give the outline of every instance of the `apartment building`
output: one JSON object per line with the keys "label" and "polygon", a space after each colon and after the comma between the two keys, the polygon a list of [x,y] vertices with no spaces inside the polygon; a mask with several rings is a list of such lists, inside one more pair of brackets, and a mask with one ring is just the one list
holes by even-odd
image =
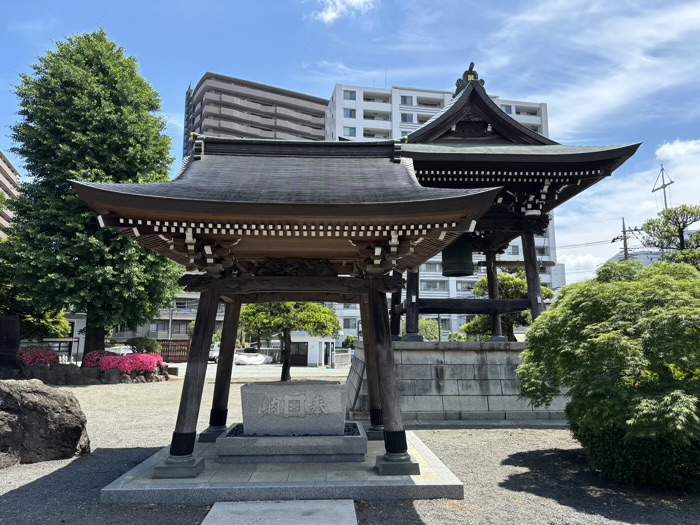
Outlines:
{"label": "apartment building", "polygon": [[329,100],[275,87],[219,74],[207,72],[194,87],[187,90],[185,100],[183,155],[188,156],[191,150],[190,132],[223,137],[301,140],[323,140],[325,135],[325,115]]}
{"label": "apartment building", "polygon": [[[377,140],[403,137],[420,127],[452,101],[453,91],[446,91],[399,87],[385,88],[373,88],[342,84],[336,84],[326,111],[326,140]],[[507,100],[497,97],[492,97],[504,112],[534,131],[547,136],[548,131],[547,104]]]}
{"label": "apartment building", "polygon": [[[1,150],[0,153],[0,194],[7,200],[18,197],[20,184],[19,179],[19,173]],[[8,237],[4,230],[8,228],[14,214],[8,209],[0,207],[0,239]]]}

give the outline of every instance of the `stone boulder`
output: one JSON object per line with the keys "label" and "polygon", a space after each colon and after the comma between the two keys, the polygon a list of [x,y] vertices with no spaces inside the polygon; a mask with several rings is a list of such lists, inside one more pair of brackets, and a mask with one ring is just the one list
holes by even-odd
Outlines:
{"label": "stone boulder", "polygon": [[120,383],[125,384],[130,384],[132,381],[131,376],[128,374],[121,374],[120,379]]}
{"label": "stone boulder", "polygon": [[56,364],[51,368],[57,385],[81,385],[84,383],[83,378],[83,374],[80,368],[74,364]]}
{"label": "stone boulder", "polygon": [[22,463],[31,463],[49,460],[64,459],[90,452],[90,443],[86,428],[86,418],[73,394],[69,392],[45,385],[41,381],[35,380],[21,381],[10,380],[0,382],[0,453],[11,453],[17,456]]}
{"label": "stone boulder", "polygon": [[51,369],[48,365],[42,364],[36,364],[29,367],[29,373],[28,378],[33,379],[37,379],[41,381],[46,384],[55,384],[56,381]]}
{"label": "stone boulder", "polygon": [[120,374],[119,370],[115,369],[109,369],[104,371],[101,379],[102,383],[107,384],[118,384],[120,381]]}
{"label": "stone boulder", "polygon": [[98,380],[99,383],[99,368],[83,367],[81,371],[85,381],[89,379],[94,380]]}

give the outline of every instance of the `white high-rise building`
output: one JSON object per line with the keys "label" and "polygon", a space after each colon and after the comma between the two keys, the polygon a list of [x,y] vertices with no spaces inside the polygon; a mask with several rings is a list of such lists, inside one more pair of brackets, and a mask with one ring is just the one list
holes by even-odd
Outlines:
{"label": "white high-rise building", "polygon": [[[454,92],[401,87],[379,88],[342,84],[336,84],[326,112],[326,140],[380,140],[404,137],[424,124],[451,102]],[[486,274],[482,267],[477,266],[475,275],[467,277],[442,277],[442,256],[438,255],[420,267],[420,296],[424,298],[464,298],[473,297],[473,289],[476,282]],[[494,96],[493,100],[507,114],[525,126],[545,136],[549,133],[546,103],[541,103],[507,100]],[[546,267],[541,274],[542,285],[555,289],[565,286],[564,264],[556,264],[556,242],[553,216],[550,218],[550,225],[543,236],[535,236],[536,249],[541,260],[554,265]],[[342,323],[344,336],[357,335],[360,315],[357,305],[335,304],[334,308]],[[440,320],[443,336],[460,328],[467,320],[465,315],[441,315]],[[522,260],[522,246],[519,238],[514,240],[500,259],[507,260]],[[483,254],[475,254],[475,264],[484,259]],[[437,318],[436,314],[424,317]]]}

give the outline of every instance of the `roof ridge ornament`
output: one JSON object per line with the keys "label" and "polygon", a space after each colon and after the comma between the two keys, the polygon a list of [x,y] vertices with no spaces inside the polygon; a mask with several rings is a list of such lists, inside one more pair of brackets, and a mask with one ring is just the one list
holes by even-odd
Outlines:
{"label": "roof ridge ornament", "polygon": [[474,62],[470,62],[469,69],[464,72],[461,78],[456,81],[456,90],[453,96],[454,98],[462,91],[463,91],[470,81],[477,81],[483,86],[485,82],[482,78],[480,81],[478,73],[474,69]]}

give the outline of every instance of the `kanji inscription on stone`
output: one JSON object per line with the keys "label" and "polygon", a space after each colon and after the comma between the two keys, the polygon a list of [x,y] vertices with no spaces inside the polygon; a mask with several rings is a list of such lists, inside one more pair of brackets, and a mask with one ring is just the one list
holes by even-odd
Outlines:
{"label": "kanji inscription on stone", "polygon": [[266,396],[264,399],[262,404],[258,411],[259,415],[282,415],[282,402],[280,398],[276,396]]}
{"label": "kanji inscription on stone", "polygon": [[322,395],[315,395],[310,402],[307,403],[307,414],[319,416],[323,414],[328,414],[325,402]]}

